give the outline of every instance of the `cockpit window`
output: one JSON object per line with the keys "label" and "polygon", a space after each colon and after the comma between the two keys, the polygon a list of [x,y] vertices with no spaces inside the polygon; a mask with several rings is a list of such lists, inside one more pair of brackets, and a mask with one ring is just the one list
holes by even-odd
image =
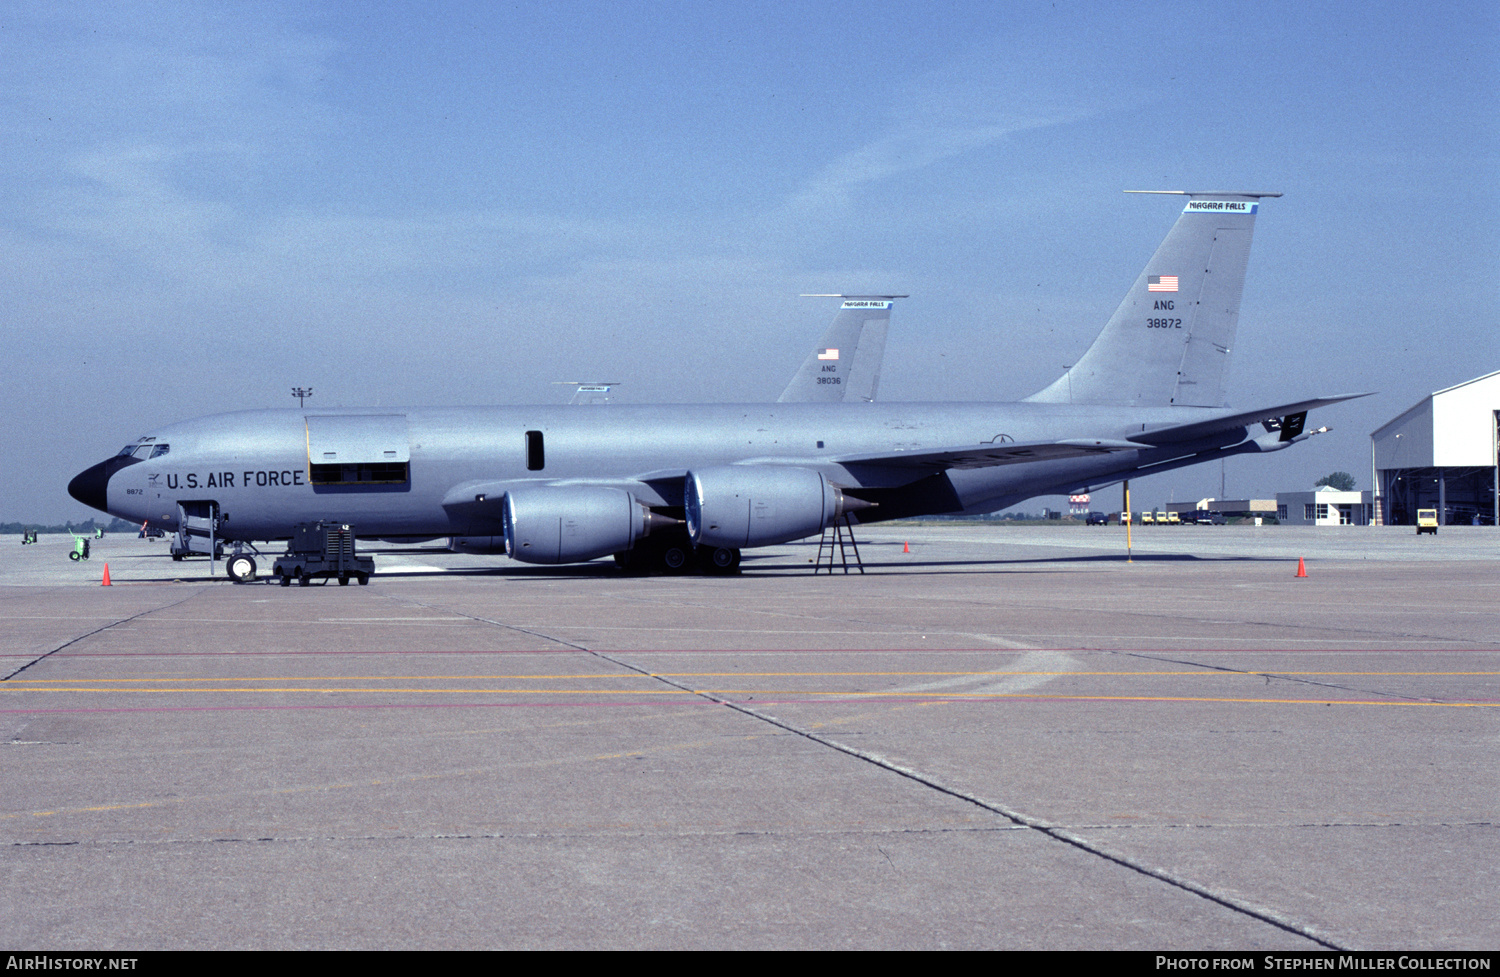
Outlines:
{"label": "cockpit window", "polygon": [[154,444],[155,438],[141,438],[136,442],[125,446],[117,453],[117,457],[133,457],[139,460],[158,457],[167,454],[171,448],[169,444]]}

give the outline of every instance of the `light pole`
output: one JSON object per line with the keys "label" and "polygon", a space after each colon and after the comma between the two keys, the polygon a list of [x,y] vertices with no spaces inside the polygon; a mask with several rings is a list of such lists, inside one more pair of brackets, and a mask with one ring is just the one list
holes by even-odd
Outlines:
{"label": "light pole", "polygon": [[303,407],[303,402],[306,397],[312,396],[313,392],[313,388],[292,387],[291,394],[299,399],[299,408]]}

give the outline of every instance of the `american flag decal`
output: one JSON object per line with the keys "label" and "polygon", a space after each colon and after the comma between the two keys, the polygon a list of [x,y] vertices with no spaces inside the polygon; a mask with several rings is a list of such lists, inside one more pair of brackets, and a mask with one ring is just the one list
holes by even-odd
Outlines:
{"label": "american flag decal", "polygon": [[1178,275],[1154,275],[1147,278],[1148,292],[1177,292],[1179,283]]}
{"label": "american flag decal", "polygon": [[817,360],[839,360],[839,351],[837,348],[819,349],[817,356]]}

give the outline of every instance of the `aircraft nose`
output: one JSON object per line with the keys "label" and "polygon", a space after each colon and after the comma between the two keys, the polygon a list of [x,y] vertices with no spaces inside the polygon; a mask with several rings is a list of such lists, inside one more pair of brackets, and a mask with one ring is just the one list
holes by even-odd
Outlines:
{"label": "aircraft nose", "polygon": [[85,470],[73,478],[68,485],[68,492],[75,499],[93,508],[107,512],[107,489],[109,478],[117,469],[110,464],[115,459],[108,459]]}

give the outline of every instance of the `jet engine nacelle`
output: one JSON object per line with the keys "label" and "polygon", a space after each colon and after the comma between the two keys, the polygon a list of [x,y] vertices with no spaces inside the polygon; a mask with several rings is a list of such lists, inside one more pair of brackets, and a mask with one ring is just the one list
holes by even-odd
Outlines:
{"label": "jet engine nacelle", "polygon": [[627,551],[654,529],[677,521],[654,513],[629,493],[616,487],[586,486],[541,486],[509,490],[504,497],[502,520],[505,554],[518,561],[541,564],[560,564],[586,561],[610,554]]}
{"label": "jet engine nacelle", "polygon": [[685,505],[689,536],[695,545],[736,549],[777,544],[820,533],[849,508],[860,507],[858,500],[849,500],[820,473],[806,469],[748,465],[718,467],[688,472],[685,484]]}

